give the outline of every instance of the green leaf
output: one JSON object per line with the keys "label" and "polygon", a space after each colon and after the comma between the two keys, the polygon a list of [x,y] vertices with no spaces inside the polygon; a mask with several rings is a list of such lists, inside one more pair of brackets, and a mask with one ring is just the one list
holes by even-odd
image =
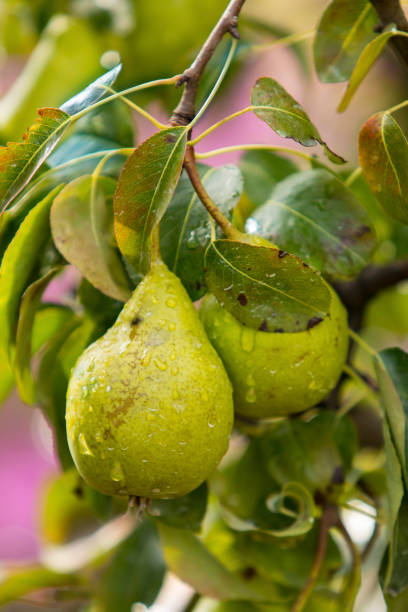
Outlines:
{"label": "green leaf", "polygon": [[342,112],[346,110],[357,89],[382,51],[384,47],[392,36],[400,34],[399,33],[392,24],[380,34],[365,46],[358,59],[350,78],[348,86],[338,107],[338,112]]}
{"label": "green leaf", "polygon": [[408,223],[408,143],[399,125],[389,113],[380,112],[370,117],[361,128],[359,136],[359,161],[364,175],[373,193],[378,199],[387,213],[396,219],[404,223]]}
{"label": "green leaf", "polygon": [[208,247],[206,255],[206,278],[208,289],[228,311],[244,324],[255,329],[290,332],[303,331],[328,314],[330,306],[330,291],[320,276],[295,256],[276,249],[228,240],[217,240]]}
{"label": "green leaf", "polygon": [[139,602],[150,606],[156,598],[161,586],[166,569],[155,526],[151,520],[144,520],[125,541],[120,544],[102,577],[100,584],[100,603],[98,608],[104,612],[130,612],[134,603]]}
{"label": "green leaf", "polygon": [[7,249],[2,260],[0,271],[0,318],[2,322],[0,329],[0,350],[10,358],[14,349],[19,306],[21,297],[25,289],[32,280],[32,276],[39,262],[42,250],[50,238],[49,217],[49,211],[53,200],[63,186],[60,186],[51,191],[47,196],[34,207],[24,220]]}
{"label": "green leaf", "polygon": [[84,278],[79,285],[77,295],[80,302],[84,307],[85,311],[90,317],[92,319],[107,328],[113,325],[123,307],[123,303],[117,300],[110,298],[102,293]]}
{"label": "green leaf", "polygon": [[175,527],[182,529],[188,529],[197,532],[200,530],[201,524],[205,514],[207,506],[208,489],[206,483],[203,484],[189,494],[170,500],[152,500],[151,515],[166,524]]}
{"label": "green leaf", "polygon": [[392,541],[389,548],[388,565],[385,586],[386,592],[394,596],[398,595],[408,588],[408,498],[405,491],[399,510],[397,519],[393,530]]}
{"label": "green leaf", "polygon": [[243,176],[245,193],[251,202],[254,208],[264,204],[277,184],[288,176],[299,171],[298,167],[290,160],[271,151],[259,150],[248,151],[240,158],[239,167]]}
{"label": "green leaf", "polygon": [[14,383],[14,378],[12,370],[9,364],[4,359],[0,364],[0,404],[5,400],[13,387]]}
{"label": "green leaf", "polygon": [[87,108],[96,102],[107,93],[107,87],[111,87],[115,81],[122,68],[121,64],[118,65],[97,79],[83,90],[71,98],[62,105],[60,109],[69,115],[73,115]]}
{"label": "green leaf", "polygon": [[5,571],[5,575],[2,574],[2,579],[0,583],[0,605],[10,602],[14,602],[25,595],[34,591],[46,588],[55,588],[61,586],[67,586],[81,584],[81,579],[75,574],[69,574],[59,573],[40,565],[33,565],[31,566]]}
{"label": "green leaf", "polygon": [[189,530],[175,528],[160,522],[158,528],[163,549],[164,556],[169,569],[184,581],[191,585],[199,593],[217,599],[229,599],[260,600],[261,596],[244,583],[244,581],[227,570],[195,535]]}
{"label": "green leaf", "polygon": [[173,127],[158,132],[140,145],[127,161],[119,178],[114,200],[114,221],[116,238],[120,250],[138,272],[145,272],[149,269],[148,239],[152,231],[164,214],[176,188],[182,166],[187,140],[187,133],[185,128]]}
{"label": "green leaf", "polygon": [[104,141],[110,141],[115,143],[117,147],[134,147],[135,129],[132,111],[122,100],[116,99],[87,113],[75,122],[73,131],[76,136],[82,135],[83,136],[98,138]]}
{"label": "green leaf", "polygon": [[[53,169],[70,161],[84,156],[102,151],[107,151],[119,148],[119,145],[115,142],[102,137],[89,134],[77,133],[79,134],[73,134],[62,143],[53,153],[48,159],[48,166]],[[102,154],[98,160],[96,157],[96,163],[102,159]],[[124,164],[126,156],[121,156]],[[89,173],[87,170],[80,175]],[[88,160],[88,165],[90,164],[92,160]],[[106,172],[105,166],[102,172]]]}
{"label": "green leaf", "polygon": [[57,144],[70,122],[68,115],[59,109],[51,108],[43,108],[38,111],[39,117],[24,136],[23,142],[17,143],[10,142],[6,147],[0,147],[0,212],[4,211],[29,181]]}
{"label": "green leaf", "polygon": [[117,250],[114,244],[112,203],[116,184],[114,180],[107,177],[83,176],[76,179],[64,187],[55,200],[51,209],[51,229],[55,244],[65,259],[76,266],[87,279],[91,283],[106,295],[124,302],[130,297],[129,283]]}
{"label": "green leaf", "polygon": [[[200,201],[186,173],[183,172],[172,200],[160,224],[160,244],[162,256],[168,267],[180,278],[187,290],[192,300],[197,300],[205,294],[204,262],[204,253],[211,240],[211,223],[208,213]],[[217,206],[227,217],[231,218],[232,210],[239,200],[242,190],[242,177],[238,168],[231,164],[215,168],[199,164],[199,174],[207,192]]]}
{"label": "green leaf", "polygon": [[319,23],[314,42],[314,62],[319,79],[326,83],[334,83],[348,80],[359,57],[365,46],[376,36],[374,29],[378,22],[378,17],[371,3],[367,0],[333,0],[325,10]]}
{"label": "green leaf", "polygon": [[246,230],[266,238],[286,251],[293,253],[326,275],[343,278],[356,276],[368,263],[376,242],[375,235],[368,215],[350,190],[332,174],[324,170],[311,170],[292,175],[277,185],[270,195],[270,199],[262,206],[257,209],[246,225]]}
{"label": "green leaf", "polygon": [[54,276],[61,271],[61,268],[53,268],[41,278],[31,284],[24,293],[21,300],[16,336],[16,347],[13,364],[13,369],[16,383],[21,399],[28,404],[34,404],[36,400],[35,386],[31,370],[32,340],[32,333],[35,316],[41,302],[42,294]]}
{"label": "green leaf", "polygon": [[326,156],[334,163],[345,164],[345,160],[330,150],[320,136],[319,132],[310,120],[308,116],[296,100],[276,81],[268,77],[259,78],[252,90],[251,97],[251,102],[253,110],[257,117],[264,121],[280,136],[286,138],[290,138],[298,142],[304,146],[312,146],[318,143],[322,146]]}

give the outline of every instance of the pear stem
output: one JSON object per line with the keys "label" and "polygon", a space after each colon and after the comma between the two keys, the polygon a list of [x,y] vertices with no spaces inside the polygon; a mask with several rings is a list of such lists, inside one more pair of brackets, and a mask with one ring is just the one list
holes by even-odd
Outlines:
{"label": "pear stem", "polygon": [[199,175],[196,164],[194,150],[192,146],[188,146],[186,152],[184,162],[184,166],[189,176],[191,182],[198,196],[210,215],[216,222],[228,238],[238,240],[242,240],[242,233],[236,228],[232,224],[222,213],[211,199],[204,186]]}
{"label": "pear stem", "polygon": [[161,253],[160,248],[160,227],[158,224],[153,230],[150,237],[151,255],[151,259],[152,263],[154,262],[158,262],[162,261]]}

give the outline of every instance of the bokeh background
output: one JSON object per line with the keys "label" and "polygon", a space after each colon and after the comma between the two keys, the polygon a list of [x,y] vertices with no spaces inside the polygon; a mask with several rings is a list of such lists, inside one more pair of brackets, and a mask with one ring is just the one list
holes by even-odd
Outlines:
{"label": "bokeh background", "polygon": [[[122,58],[123,70],[117,87],[124,88],[152,78],[165,77],[180,72],[187,66],[226,4],[226,0],[59,0],[47,1],[0,0],[0,141],[21,139],[23,131],[34,121],[37,107],[58,105]],[[247,0],[243,15],[241,50],[219,98],[196,126],[196,134],[223,117],[248,105],[251,87],[259,76],[269,76],[278,80],[304,107],[326,141],[350,162],[349,169],[357,164],[357,130],[370,114],[399,102],[408,92],[406,74],[390,52],[386,52],[375,65],[354,98],[348,110],[340,115],[334,112],[344,90],[345,84],[325,85],[318,81],[312,66],[312,34],[327,2],[322,0]],[[42,533],[40,506],[46,489],[59,470],[55,456],[51,431],[40,410],[23,404],[12,390],[0,409],[0,573],[2,562],[25,562],[37,559],[41,553]],[[365,336],[378,348],[398,345],[408,347],[408,285],[404,284],[382,295],[371,307],[366,319]],[[197,145],[198,152],[241,143],[264,143],[295,147],[277,136],[261,121],[250,113],[222,126]],[[178,91],[156,91],[133,99],[165,122],[177,101]],[[45,301],[65,301],[79,276],[72,270],[61,279],[54,281],[44,296]],[[305,41],[294,47],[269,44],[290,33],[306,33]],[[139,143],[152,133],[153,128],[145,119],[133,116]],[[355,538],[368,538],[373,526],[354,517]],[[210,158],[207,163],[217,165],[238,160],[239,152]],[[213,79],[225,54],[225,46],[210,65],[208,83]],[[400,306],[395,310],[392,323],[380,314],[395,302],[396,291]],[[180,600],[190,595],[174,580],[170,591]],[[365,610],[382,610],[375,594]],[[248,51],[248,40],[257,41],[263,49]],[[172,611],[168,598],[165,605],[159,602],[154,609]],[[398,117],[404,126],[405,116]]]}

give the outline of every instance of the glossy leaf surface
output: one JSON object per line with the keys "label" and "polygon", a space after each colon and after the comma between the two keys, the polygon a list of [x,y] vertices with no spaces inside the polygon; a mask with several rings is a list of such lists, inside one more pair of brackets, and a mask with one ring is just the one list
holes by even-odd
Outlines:
{"label": "glossy leaf surface", "polygon": [[367,264],[376,242],[375,235],[368,215],[350,190],[335,176],[323,170],[312,170],[292,175],[278,184],[271,194],[269,200],[255,211],[247,223],[246,230],[264,237],[290,253],[294,253],[323,273],[335,277],[353,277]]}
{"label": "glossy leaf surface", "polygon": [[106,88],[112,86],[121,70],[121,64],[119,64],[97,79],[83,90],[64,103],[60,108],[63,111],[69,115],[73,115],[87,108],[104,96],[107,92]]}
{"label": "glossy leaf surface", "polygon": [[[160,224],[160,243],[162,256],[168,267],[181,279],[191,298],[195,300],[203,296],[206,290],[204,275],[204,254],[211,238],[211,224],[209,216],[193,188],[187,174],[183,173],[178,184],[173,198]],[[242,192],[242,177],[238,168],[233,165],[227,165],[216,168],[212,168],[199,164],[199,172],[204,186],[213,201],[227,218],[231,218],[233,208],[237,203]],[[217,235],[221,235],[221,231],[217,229]]]}
{"label": "glossy leaf surface", "polygon": [[7,249],[3,257],[0,270],[0,316],[3,322],[0,328],[0,349],[4,355],[10,356],[13,352],[20,300],[24,291],[32,279],[32,275],[39,261],[42,250],[50,237],[49,218],[49,212],[54,198],[62,187],[57,187],[34,207],[24,220]]}
{"label": "glossy leaf surface", "polygon": [[269,331],[295,332],[304,330],[312,325],[311,321],[323,318],[327,315],[330,305],[330,292],[320,276],[295,256],[277,249],[226,240],[217,240],[209,246],[206,255],[206,279],[209,290],[228,311],[244,324],[255,329],[266,326]]}
{"label": "glossy leaf surface", "polygon": [[116,184],[114,180],[107,177],[84,176],[74,180],[65,187],[54,201],[51,211],[51,225],[52,233],[55,244],[65,259],[77,267],[88,281],[108,296],[124,302],[130,295],[129,283],[117,250],[114,243],[113,228],[113,210],[112,205]]}
{"label": "glossy leaf surface", "polygon": [[333,0],[326,9],[319,23],[314,42],[314,61],[317,73],[321,81],[327,83],[339,82],[348,80],[363,49],[376,35],[374,29],[378,22],[378,17],[371,3],[367,0]]}
{"label": "glossy leaf surface", "polygon": [[313,124],[308,116],[298,102],[276,81],[268,77],[259,78],[252,90],[251,97],[251,103],[253,107],[253,111],[260,119],[264,121],[279,135],[285,138],[290,138],[298,142],[304,146],[312,146],[318,143],[322,146],[327,157],[334,163],[344,163],[345,160],[330,150],[322,139],[317,129]]}
{"label": "glossy leaf surface", "polygon": [[362,127],[359,136],[359,161],[364,175],[372,191],[384,208],[391,216],[404,223],[408,223],[408,143],[400,127],[393,117],[387,113],[377,113],[368,119]]}
{"label": "glossy leaf surface", "polygon": [[338,112],[342,112],[346,110],[350,103],[350,102],[359,86],[380,54],[391,37],[398,33],[394,29],[387,29],[367,44],[360,55],[352,73],[345,93],[338,107]]}
{"label": "glossy leaf surface", "polygon": [[127,161],[119,178],[114,200],[114,217],[115,233],[119,249],[137,271],[146,272],[149,266],[148,239],[152,230],[162,217],[172,197],[180,175],[187,139],[187,134],[185,128],[175,127],[160,131],[141,144]]}
{"label": "glossy leaf surface", "polygon": [[43,108],[38,111],[39,116],[33,125],[25,135],[23,142],[15,143],[11,142],[5,147],[0,147],[0,212],[4,211],[24,187],[37,170],[50,154],[62,136],[69,123],[69,116],[61,110],[52,108]]}

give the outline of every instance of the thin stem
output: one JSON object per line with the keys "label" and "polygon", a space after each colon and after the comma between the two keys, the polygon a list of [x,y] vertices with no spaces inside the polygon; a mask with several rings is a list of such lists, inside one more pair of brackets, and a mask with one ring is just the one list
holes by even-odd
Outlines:
{"label": "thin stem", "polygon": [[351,329],[349,328],[348,332],[350,337],[364,350],[367,352],[376,359],[380,360],[380,358],[378,352],[374,349],[366,342],[355,332]]}
{"label": "thin stem", "polygon": [[[95,168],[92,174],[93,178],[97,179],[101,173],[104,166],[109,159],[114,156],[117,155],[117,152],[118,151],[114,150],[107,153],[104,156],[99,162]],[[134,149],[129,149],[130,153],[134,151]]]}
{"label": "thin stem", "polygon": [[255,107],[249,106],[245,108],[235,112],[225,117],[219,121],[212,125],[200,134],[194,139],[189,142],[190,145],[195,145],[208,135],[219,127],[231,120],[244,114],[250,111]]}
{"label": "thin stem", "polygon": [[346,364],[343,368],[343,371],[347,373],[349,377],[353,379],[359,386],[363,385],[366,390],[367,394],[373,399],[374,399],[377,404],[378,400],[378,388],[376,393],[370,384],[369,386],[368,382],[361,376],[361,375]]}
{"label": "thin stem", "polygon": [[191,182],[198,196],[208,212],[220,227],[226,236],[232,239],[240,240],[242,236],[241,232],[234,227],[230,222],[222,213],[211,199],[201,181],[195,161],[194,149],[188,145],[184,162],[184,166],[189,176]]}
{"label": "thin stem", "polygon": [[166,125],[162,123],[147,111],[141,107],[137,105],[130,100],[120,92],[116,92],[113,88],[106,86],[103,87],[112,93],[117,93],[121,94],[119,97],[121,100],[136,112],[141,115],[154,125],[159,129],[163,129],[167,127]]}
{"label": "thin stem", "polygon": [[152,262],[158,262],[162,261],[160,247],[160,227],[158,224],[153,230],[150,237],[151,253],[151,258]]}
{"label": "thin stem", "polygon": [[116,93],[112,95],[102,99],[70,117],[70,121],[78,120],[80,118],[96,108],[110,102],[115,99],[149,88],[157,86],[166,85],[176,84],[180,79],[180,75],[176,75],[169,78],[155,80],[138,85]]}
{"label": "thin stem", "polygon": [[312,156],[301,151],[287,147],[263,144],[243,144],[239,145],[228,146],[212,150],[202,153],[196,153],[196,159],[206,159],[218,155],[237,151],[260,150],[267,150],[281,152],[291,154],[306,160],[310,163],[315,163],[323,168],[327,169],[327,166]]}
{"label": "thin stem", "polygon": [[317,30],[313,29],[300,33],[295,33],[278,39],[269,43],[257,44],[252,45],[246,50],[248,54],[252,52],[261,52],[269,50],[271,48],[279,46],[288,46],[300,42],[309,38],[313,37],[316,31]]}
{"label": "thin stem", "polygon": [[189,129],[191,129],[197,122],[203,114],[213,99],[222,83],[228,70],[233,58],[237,45],[237,40],[234,38],[231,44],[230,50],[223,67],[217,80],[212,90],[202,106],[199,111],[194,118],[189,124]]}
{"label": "thin stem", "polygon": [[406,100],[386,110],[385,113],[390,114],[399,110],[407,106],[408,104],[408,100]]}
{"label": "thin stem", "polygon": [[323,508],[323,511],[319,526],[319,532],[317,548],[315,558],[308,578],[290,612],[301,612],[304,608],[309,598],[318,578],[324,559],[328,541],[329,528],[333,526],[334,510],[335,510],[333,506],[328,505]]}
{"label": "thin stem", "polygon": [[348,187],[350,187],[360,175],[361,175],[362,171],[361,167],[357,167],[348,177],[344,182],[344,184]]}
{"label": "thin stem", "polygon": [[344,595],[344,604],[345,602],[344,612],[352,612],[354,607],[354,603],[360,584],[360,580],[361,560],[360,555],[354,543],[339,516],[337,525],[343,535],[352,557],[352,571],[348,586]]}

